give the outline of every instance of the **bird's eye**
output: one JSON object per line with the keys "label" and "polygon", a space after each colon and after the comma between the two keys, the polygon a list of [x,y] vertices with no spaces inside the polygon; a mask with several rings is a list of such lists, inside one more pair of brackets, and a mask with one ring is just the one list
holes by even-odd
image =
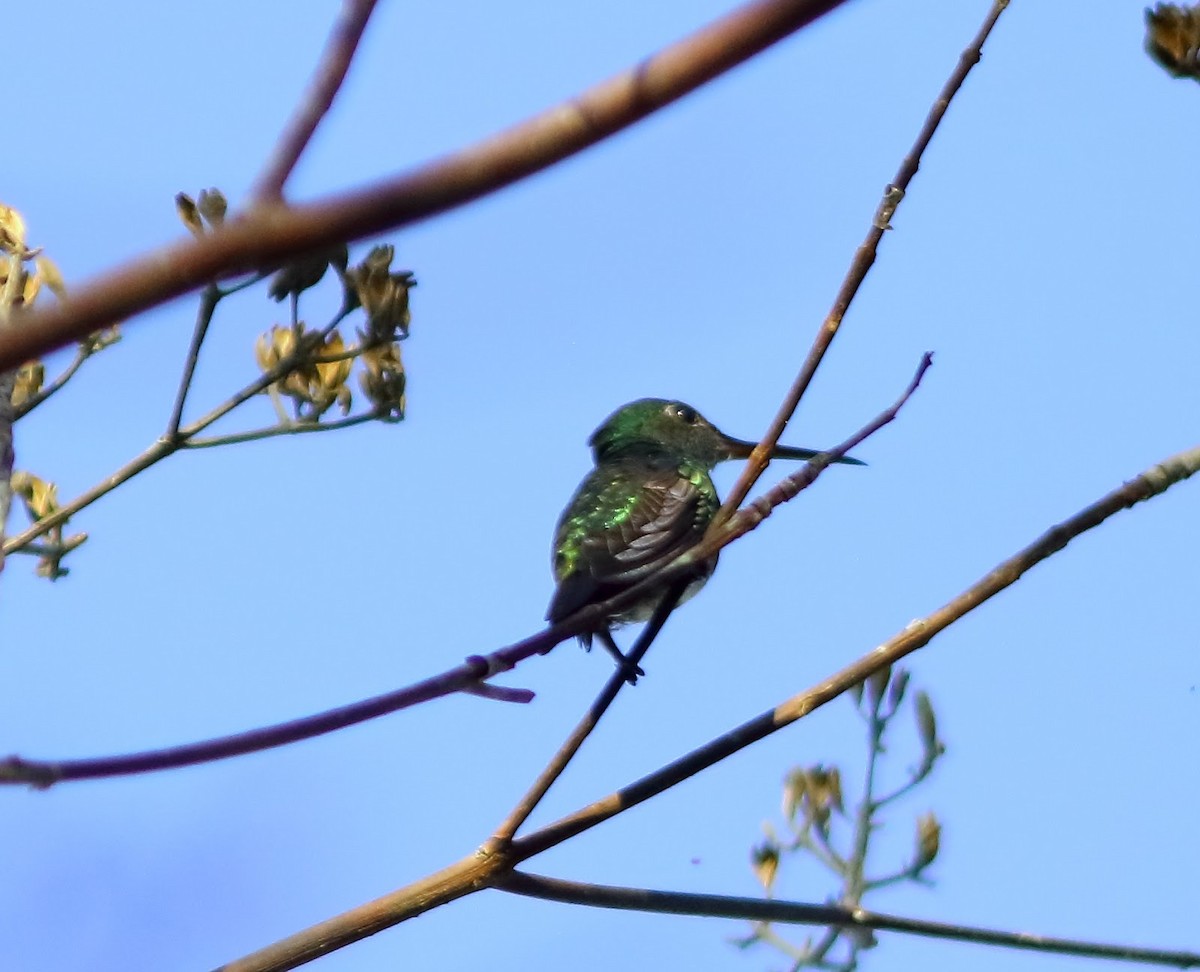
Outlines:
{"label": "bird's eye", "polygon": [[675,417],[688,424],[695,424],[698,419],[698,413],[689,406],[679,403],[672,403],[667,406],[666,412],[673,417]]}

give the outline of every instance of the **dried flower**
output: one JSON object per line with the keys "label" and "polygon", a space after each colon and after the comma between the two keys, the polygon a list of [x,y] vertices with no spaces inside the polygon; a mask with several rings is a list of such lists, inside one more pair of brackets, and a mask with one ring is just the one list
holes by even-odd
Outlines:
{"label": "dried flower", "polygon": [[1189,77],[1200,80],[1200,8],[1159,3],[1156,8],[1145,10],[1147,31],[1145,45],[1148,54],[1170,74],[1178,78]]}
{"label": "dried flower", "polygon": [[42,389],[45,379],[45,367],[39,359],[22,365],[16,376],[12,397],[12,405],[17,409],[36,396]]}
{"label": "dried flower", "polygon": [[409,290],[417,284],[411,271],[390,272],[390,266],[394,256],[394,246],[382,245],[373,248],[362,262],[347,272],[347,281],[354,289],[354,294],[368,316],[368,329],[372,337],[380,339],[394,338],[398,333],[401,338],[407,337],[411,316],[409,310]]}
{"label": "dried flower", "polygon": [[406,377],[402,361],[400,348],[397,341],[367,349],[361,356],[364,370],[360,377],[360,384],[368,399],[376,406],[381,418],[397,421],[404,419],[406,403]]}
{"label": "dried flower", "polygon": [[[322,340],[318,332],[308,331],[301,321],[294,327],[276,325],[258,338],[255,348],[256,361],[264,373],[275,371],[284,360],[297,355],[297,365],[271,385],[275,392],[289,397],[294,401],[296,418],[302,421],[315,421],[334,404],[338,404],[345,415],[352,405],[352,395],[346,383],[352,370],[352,357],[340,357],[347,351],[341,335],[335,330]],[[322,357],[339,357],[333,361],[323,361]]]}

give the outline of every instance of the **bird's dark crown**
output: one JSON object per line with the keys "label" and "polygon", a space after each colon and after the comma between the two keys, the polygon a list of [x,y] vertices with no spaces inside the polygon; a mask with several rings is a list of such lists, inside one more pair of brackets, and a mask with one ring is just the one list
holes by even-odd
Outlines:
{"label": "bird's dark crown", "polygon": [[590,443],[597,462],[640,453],[662,453],[686,459],[708,467],[730,457],[726,437],[692,407],[680,401],[652,398],[646,398],[624,405],[609,416],[593,434]]}

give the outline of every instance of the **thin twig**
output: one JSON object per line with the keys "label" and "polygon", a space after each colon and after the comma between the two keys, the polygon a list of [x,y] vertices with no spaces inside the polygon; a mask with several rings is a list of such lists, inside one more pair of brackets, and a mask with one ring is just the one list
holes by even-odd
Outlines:
{"label": "thin twig", "polygon": [[285,184],[324,116],[329,110],[344,80],[369,18],[376,5],[376,0],[344,0],[339,16],[332,29],[308,90],[280,138],[273,154],[251,194],[255,203],[279,202]]}
{"label": "thin twig", "polygon": [[1187,968],[1200,967],[1200,953],[1106,944],[922,920],[833,905],[819,905],[768,899],[663,891],[582,883],[515,871],[492,885],[500,890],[546,900],[597,907],[663,914],[674,914],[810,925],[828,925],[876,931],[892,931],[932,938],[1024,950]]}
{"label": "thin twig", "polygon": [[960,57],[958,64],[938,95],[914,144],[902,162],[892,182],[886,188],[866,236],[856,251],[830,311],[820,327],[807,356],[773,420],[746,464],[713,522],[710,532],[717,530],[743,502],[767,466],[770,453],[781,436],[837,333],[849,307],[875,261],[878,246],[919,167],[923,153],[928,146],[948,108],[973,66],[979,62],[983,45],[1009,0],[994,0],[993,6],[975,38]]}
{"label": "thin twig", "polygon": [[180,426],[187,396],[191,386],[201,348],[217,306],[224,295],[216,283],[210,283],[203,289],[197,313],[197,317],[175,400],[164,437],[169,442],[174,442],[178,439]]}
{"label": "thin twig", "polygon": [[[499,826],[487,846],[489,852],[495,852],[509,843],[554,783],[559,778],[627,682],[627,669],[619,667],[610,677],[602,691],[523,797]],[[665,594],[627,656],[628,666],[636,666],[641,661],[680,599],[688,583],[684,580],[675,581]]]}
{"label": "thin twig", "polygon": [[874,805],[873,800],[877,765],[885,723],[879,714],[884,695],[881,690],[870,705],[868,724],[868,753],[864,771],[863,792],[855,815],[852,850],[848,860],[848,870],[843,872],[845,900],[859,905],[863,896],[866,864],[874,823]]}
{"label": "thin twig", "polygon": [[220,288],[220,297],[223,299],[246,289],[256,284],[271,275],[269,271],[256,271],[246,279],[234,284]]}
{"label": "thin twig", "polygon": [[[499,878],[506,870],[629,809],[804,716],[871,675],[928,643],[936,634],[1011,584],[1035,565],[1062,549],[1075,537],[1095,527],[1114,514],[1157,495],[1200,470],[1200,446],[1165,460],[1050,530],[942,608],[919,621],[836,675],[640,780],[528,836],[516,839],[498,852],[489,846],[437,873],[366,904],[319,923],[222,967],[221,972],[278,972],[295,967],[468,894]],[[578,634],[585,612],[579,612],[572,622],[555,626]],[[612,613],[610,605],[599,605],[599,611]],[[552,628],[540,637],[551,637]]]}
{"label": "thin twig", "polygon": [[78,533],[60,543],[48,544],[31,543],[14,550],[13,553],[48,558],[61,558],[83,544],[88,538],[88,533]]}
{"label": "thin twig", "polygon": [[[333,731],[453,693],[507,671],[534,654],[545,654],[562,641],[595,628],[653,589],[679,581],[695,569],[689,551],[644,581],[609,599],[590,606],[536,634],[485,656],[471,656],[463,665],[399,690],[324,713],[264,729],[172,748],[122,756],[62,761],[32,761],[16,756],[0,762],[0,783],[29,783],[43,786],[62,781],[155,771],[219,759],[286,744]],[[894,419],[931,363],[927,354],[904,395],[891,407],[836,448],[815,458],[799,473],[783,481],[737,514],[720,537],[710,542],[707,558],[733,539],[755,529],[776,506],[791,499],[814,481],[828,464]],[[184,437],[221,416],[241,394],[180,433]],[[164,457],[149,450],[133,462],[144,468]],[[629,659],[635,665],[651,642],[639,640]],[[33,528],[9,542],[23,546]],[[493,839],[489,846],[497,848],[504,842]],[[161,440],[150,449],[166,448]],[[258,384],[274,379],[268,374]]]}
{"label": "thin twig", "polygon": [[905,629],[826,680],[767,711],[666,766],[564,818],[512,843],[514,851],[524,859],[558,844],[662,792],[814,711],[881,669],[891,665],[930,642],[940,632],[1012,584],[1033,567],[1064,548],[1073,539],[1094,528],[1117,513],[1149,499],[1200,471],[1200,445],[1162,461],[1051,529],[934,612],[907,625]]}
{"label": "thin twig", "polygon": [[[33,524],[21,533],[4,541],[2,553],[10,553],[54,528],[130,479],[183,448],[196,435],[275,382],[285,377],[305,360],[303,348],[297,348],[292,354],[280,359],[276,366],[247,385],[196,421],[178,431],[173,439],[160,438],[109,476],[52,513]],[[351,311],[344,306],[318,335],[322,338],[334,329]]]}
{"label": "thin twig", "polygon": [[334,431],[351,427],[373,421],[379,421],[384,413],[377,408],[371,411],[326,422],[302,422],[290,421],[285,425],[276,425],[239,433],[208,437],[200,437],[189,439],[181,443],[183,449],[199,449],[243,443],[281,436]]}
{"label": "thin twig", "polygon": [[0,760],[0,784],[27,784],[44,789],[60,782],[146,773],[209,762],[277,747],[328,733],[455,692],[463,691],[499,701],[523,703],[533,698],[527,690],[488,685],[483,681],[496,673],[483,657],[473,656],[454,669],[396,691],[288,722],[200,742],[130,754],[89,759],[50,761],[27,760],[16,755]]}
{"label": "thin twig", "polygon": [[220,276],[250,267],[277,266],[298,255],[417,222],[500,189],[575,154],[643,118],[809,24],[848,0],[754,0],[621,74],[545,112],[463,150],[400,175],[351,192],[303,205],[261,207],[223,225],[221,231],[162,247],[123,266],[106,270],[63,302],[29,312],[20,331],[0,335],[0,370],[20,365],[116,320],[123,320],[189,292]]}
{"label": "thin twig", "polygon": [[94,353],[89,344],[80,344],[77,348],[74,358],[63,372],[49,384],[43,387],[39,392],[15,407],[14,419],[19,420],[39,406],[59,391],[71,380],[85,362]]}

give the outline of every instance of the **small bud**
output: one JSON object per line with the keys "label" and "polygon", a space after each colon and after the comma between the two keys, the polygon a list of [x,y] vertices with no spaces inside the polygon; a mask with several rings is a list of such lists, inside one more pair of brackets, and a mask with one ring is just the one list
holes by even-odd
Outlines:
{"label": "small bud", "polygon": [[16,376],[12,397],[12,405],[18,408],[36,396],[43,387],[45,378],[45,369],[40,359],[22,365]]}
{"label": "small bud", "polygon": [[937,739],[937,732],[936,717],[930,700],[927,694],[922,690],[916,694],[914,706],[919,737],[923,747],[927,753],[935,752],[941,747]]}
{"label": "small bud", "polygon": [[46,256],[38,256],[35,262],[38,279],[60,300],[65,300],[67,295],[67,289],[60,271],[55,263]]}
{"label": "small bud", "polygon": [[914,870],[920,871],[929,866],[936,858],[939,853],[941,826],[936,817],[931,811],[920,816],[917,821],[916,834],[916,850],[914,860]]}
{"label": "small bud", "polygon": [[765,842],[752,849],[751,856],[752,869],[755,875],[766,891],[770,891],[777,875],[780,857],[778,847],[770,842]]}
{"label": "small bud", "polygon": [[198,212],[212,229],[218,228],[223,224],[227,209],[227,200],[216,187],[200,191],[195,207]]}
{"label": "small bud", "polygon": [[830,809],[844,815],[844,808],[840,777],[840,771],[836,766],[828,767],[818,764],[808,771],[808,799],[814,806],[819,808],[827,815]]}
{"label": "small bud", "polygon": [[783,816],[789,823],[794,822],[798,809],[804,800],[807,790],[807,775],[805,771],[798,769],[793,769],[786,777],[784,782],[782,808]]}
{"label": "small bud", "polygon": [[910,678],[910,673],[905,669],[897,669],[889,687],[888,698],[888,705],[891,712],[895,712],[903,700]]}
{"label": "small bud", "polygon": [[175,204],[178,215],[188,230],[198,238],[202,237],[205,231],[201,215],[194,201],[187,194],[180,192],[175,197]]}
{"label": "small bud", "polygon": [[16,209],[0,204],[0,251],[24,257],[28,252],[25,243],[26,228],[22,217]]}

